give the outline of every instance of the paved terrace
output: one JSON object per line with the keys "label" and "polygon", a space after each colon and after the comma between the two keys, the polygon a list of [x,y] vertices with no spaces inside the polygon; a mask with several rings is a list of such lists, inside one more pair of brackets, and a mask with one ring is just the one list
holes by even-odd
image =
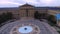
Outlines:
{"label": "paved terrace", "polygon": [[16,22],[9,23],[5,25],[0,28],[0,34],[10,34],[11,29],[15,26],[19,24],[23,24],[21,23],[25,24],[23,23],[29,23],[34,24],[38,26],[39,26],[40,30],[40,34],[58,34],[58,33],[55,29],[45,22],[40,21],[35,19],[27,18],[23,18],[23,19],[15,21]]}

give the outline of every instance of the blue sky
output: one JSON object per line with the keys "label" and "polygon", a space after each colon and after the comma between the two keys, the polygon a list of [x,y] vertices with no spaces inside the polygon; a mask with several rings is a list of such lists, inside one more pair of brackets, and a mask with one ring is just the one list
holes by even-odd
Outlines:
{"label": "blue sky", "polygon": [[60,0],[0,0],[0,7],[17,7],[22,5],[26,3],[36,6],[58,6],[59,8],[60,4]]}

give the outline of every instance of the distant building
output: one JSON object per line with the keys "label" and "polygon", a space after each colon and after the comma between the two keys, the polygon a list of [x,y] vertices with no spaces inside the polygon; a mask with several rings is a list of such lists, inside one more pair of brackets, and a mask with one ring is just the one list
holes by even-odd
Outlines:
{"label": "distant building", "polygon": [[[13,7],[15,8],[11,7],[13,8],[0,8],[0,14],[8,12],[12,12],[13,16],[13,17],[18,19],[19,18],[28,16],[29,17],[34,17],[34,13],[37,11],[40,13],[44,13],[48,14],[55,15],[58,13],[60,13],[60,8],[56,7],[36,7],[32,5],[26,4],[23,5],[18,7]],[[46,14],[46,16],[47,16],[47,15]]]}

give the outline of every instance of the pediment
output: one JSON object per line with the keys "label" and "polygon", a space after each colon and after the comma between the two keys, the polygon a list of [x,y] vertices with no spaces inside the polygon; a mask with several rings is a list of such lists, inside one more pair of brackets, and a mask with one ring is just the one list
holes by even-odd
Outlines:
{"label": "pediment", "polygon": [[29,4],[25,4],[21,6],[19,7],[34,7],[34,6]]}

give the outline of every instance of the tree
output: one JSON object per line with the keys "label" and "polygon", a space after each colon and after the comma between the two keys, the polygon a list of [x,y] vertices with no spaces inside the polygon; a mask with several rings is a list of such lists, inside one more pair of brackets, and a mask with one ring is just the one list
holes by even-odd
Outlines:
{"label": "tree", "polygon": [[6,13],[7,19],[12,19],[13,18],[13,14],[10,12],[8,12]]}
{"label": "tree", "polygon": [[13,16],[11,12],[6,12],[8,13],[4,13],[0,15],[0,25],[5,22],[13,18],[11,17]]}
{"label": "tree", "polygon": [[37,10],[34,14],[34,18],[39,19],[39,14]]}
{"label": "tree", "polygon": [[51,26],[52,25],[56,25],[56,19],[54,15],[50,15],[49,17],[48,15],[48,19],[47,17],[48,21],[50,21]]}

